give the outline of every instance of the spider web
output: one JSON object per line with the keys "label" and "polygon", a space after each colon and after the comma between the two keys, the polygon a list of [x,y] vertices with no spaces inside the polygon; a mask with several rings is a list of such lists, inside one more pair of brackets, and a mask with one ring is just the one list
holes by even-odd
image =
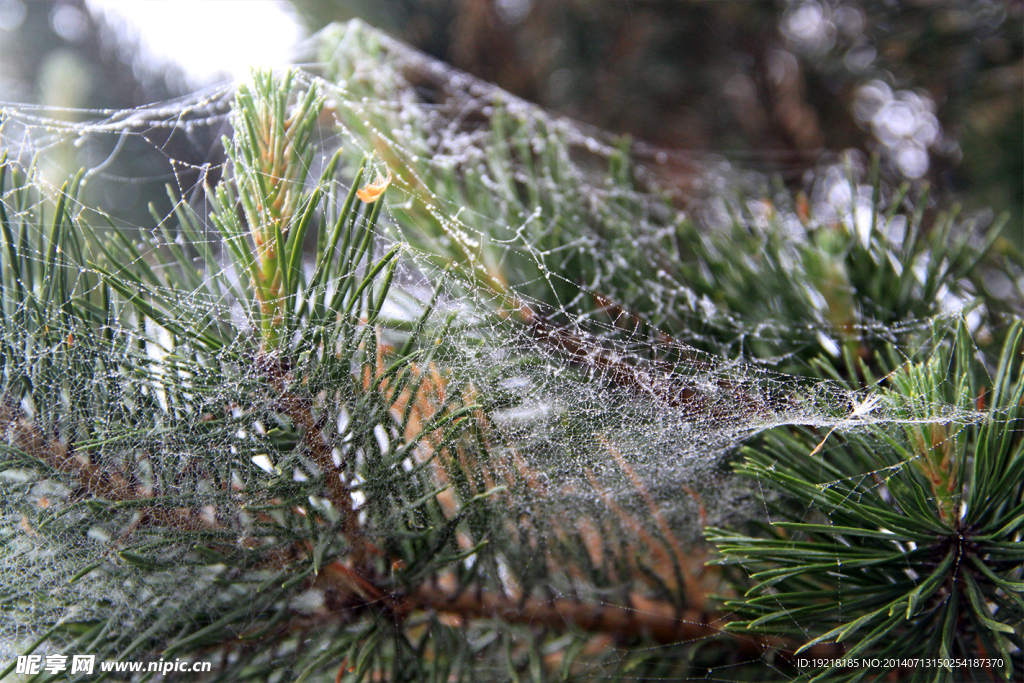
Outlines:
{"label": "spider web", "polygon": [[[949,424],[951,436],[983,414],[933,401],[913,402],[881,389],[882,378],[857,389],[810,374],[807,358],[864,342],[893,344],[908,360],[960,321],[966,301],[947,291],[942,309],[924,318],[887,319],[868,309],[837,320],[835,307],[806,285],[799,248],[819,226],[835,226],[865,244],[876,237],[898,244],[908,229],[906,215],[874,216],[875,194],[851,162],[824,163],[809,193],[809,207],[786,206],[762,176],[728,169],[720,161],[637,146],[634,168],[614,137],[545,112],[354,23],[317,35],[299,80],[327,94],[312,178],[339,148],[348,167],[333,186],[340,203],[359,158],[370,153],[374,172],[394,174],[374,243],[377,258],[399,245],[399,265],[376,339],[381,354],[399,348],[430,302],[447,331],[430,364],[436,394],[461,390],[464,404],[484,396],[488,462],[463,461],[501,521],[492,531],[492,582],[516,600],[566,598],[654,613],[661,590],[700,611],[723,577],[702,565],[701,528],[764,519],[767,493],[729,474],[729,458],[759,433],[778,428],[807,428],[836,436],[883,432],[914,424]],[[135,316],[112,322],[90,374],[71,361],[54,361],[26,392],[18,382],[45,355],[76,354],[75,329],[56,329],[53,348],[31,347],[29,319],[6,303],[3,424],[9,451],[39,455],[69,448],[86,432],[58,416],[86,395],[107,397],[108,413],[90,413],[92,458],[145,490],[149,514],[124,504],[127,516],[92,517],[87,497],[36,467],[8,465],[1,526],[6,537],[0,586],[19,597],[18,617],[0,626],[0,649],[6,662],[54,624],[115,619],[126,643],[160,633],[160,622],[213,595],[232,605],[219,566],[190,561],[189,548],[162,551],[166,562],[141,572],[121,549],[137,530],[194,510],[185,526],[215,521],[241,545],[258,524],[250,509],[268,477],[294,486],[321,476],[317,463],[272,446],[274,393],[256,368],[237,361],[214,362],[217,371],[176,380],[181,351],[169,331]],[[180,246],[178,212],[187,212],[201,229],[196,265],[215,288],[161,292],[176,302],[181,324],[238,331],[223,357],[242,358],[255,344],[251,308],[230,289],[239,280],[209,219],[211,208],[203,188],[231,175],[219,138],[231,135],[234,86],[228,85],[157,105],[119,113],[4,109],[0,141],[10,160],[28,169],[35,203],[21,206],[7,189],[6,210],[42,233],[66,173],[84,165],[83,194],[71,213],[96,222],[101,207],[139,247],[138,269],[157,251]],[[797,299],[760,310],[734,311],[688,277],[713,267],[688,253],[684,239],[704,239],[711,253],[738,221],[754,234],[784,234],[775,263],[751,264],[771,283],[783,273]],[[430,463],[432,452],[411,444],[393,410],[368,430],[370,446],[353,446],[352,397],[325,391],[316,400],[339,458],[355,450],[353,494],[363,525],[372,515],[359,485],[370,460],[402,452],[396,465],[409,472]],[[170,182],[173,204],[156,209],[157,228],[128,199]],[[452,519],[470,503],[438,467],[433,482],[453,486],[435,497]],[[481,531],[459,527],[458,543],[471,570]],[[317,614],[324,597],[311,588],[288,603],[298,612]],[[317,386],[315,348],[299,361]],[[313,495],[308,504],[328,517],[338,512]],[[977,309],[967,315],[973,333],[985,334]],[[607,649],[596,667],[615,666],[615,647]],[[223,471],[233,477],[227,493],[215,483]],[[40,251],[32,260],[42,269],[50,255]],[[104,443],[103,424],[120,424]]]}

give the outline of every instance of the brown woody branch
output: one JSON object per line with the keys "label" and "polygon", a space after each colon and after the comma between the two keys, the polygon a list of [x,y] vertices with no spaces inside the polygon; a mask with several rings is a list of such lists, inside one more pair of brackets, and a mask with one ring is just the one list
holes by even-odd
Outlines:
{"label": "brown woody branch", "polygon": [[[562,630],[572,628],[596,634],[609,635],[620,640],[644,636],[660,644],[674,644],[723,637],[742,657],[759,658],[771,650],[789,658],[793,656],[793,647],[781,640],[731,634],[723,630],[728,621],[723,616],[695,609],[680,610],[675,606],[636,594],[630,596],[631,607],[562,598],[547,600],[513,597],[487,590],[459,590],[451,580],[423,584],[404,593],[390,593],[341,562],[334,562],[324,568],[314,584],[330,595],[328,603],[347,606],[336,617],[349,618],[354,599],[362,604],[383,609],[399,622],[415,612],[430,611],[465,621],[477,619],[497,619],[508,623]],[[842,652],[842,647],[834,644],[820,644],[806,651],[809,656],[833,656]]]}
{"label": "brown woody branch", "polygon": [[300,396],[288,390],[289,369],[284,358],[275,354],[260,353],[256,359],[256,365],[279,394],[277,406],[281,413],[290,418],[296,427],[301,427],[303,431],[301,446],[323,473],[329,499],[334,507],[342,516],[342,532],[356,549],[362,548],[363,543],[354,504],[349,486],[342,476],[341,466],[335,464],[332,449],[324,437],[325,416],[315,417],[313,409],[313,402],[311,398]]}
{"label": "brown woody branch", "polygon": [[[0,432],[15,447],[60,473],[72,476],[78,483],[79,489],[92,497],[116,502],[143,501],[152,496],[121,473],[104,468],[94,463],[86,452],[76,452],[73,445],[64,444],[58,437],[47,438],[38,424],[26,418],[5,398],[0,398]],[[141,516],[131,527],[155,523],[183,531],[197,531],[219,528],[216,523],[206,518],[198,511],[186,508],[160,509],[153,507],[142,507]]]}

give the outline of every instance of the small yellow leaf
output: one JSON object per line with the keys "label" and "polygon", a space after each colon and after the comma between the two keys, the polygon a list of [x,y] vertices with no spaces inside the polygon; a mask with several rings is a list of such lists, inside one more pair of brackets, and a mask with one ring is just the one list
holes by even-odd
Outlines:
{"label": "small yellow leaf", "polygon": [[373,203],[382,195],[390,183],[392,179],[391,171],[388,169],[386,177],[377,176],[377,179],[358,190],[356,194],[359,199],[366,203]]}

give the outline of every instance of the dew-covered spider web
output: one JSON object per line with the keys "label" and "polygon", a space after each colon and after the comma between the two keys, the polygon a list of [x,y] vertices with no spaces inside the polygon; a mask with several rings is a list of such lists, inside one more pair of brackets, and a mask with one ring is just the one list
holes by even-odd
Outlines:
{"label": "dew-covered spider web", "polygon": [[[961,325],[976,339],[991,334],[968,286],[933,291],[926,250],[905,268],[900,262],[919,227],[900,190],[867,181],[864,164],[851,157],[824,160],[801,195],[718,158],[647,148],[554,116],[354,23],[316,35],[296,82],[324,94],[306,186],[310,191],[336,151],[341,159],[315,223],[338,215],[363,157],[369,159],[359,186],[387,186],[365,260],[339,265],[319,288],[327,302],[396,248],[390,286],[371,325],[365,324],[387,270],[377,273],[347,328],[330,315],[320,320],[331,335],[298,330],[271,365],[261,348],[252,292],[214,223],[213,189],[235,177],[225,150],[238,121],[231,83],[166,103],[123,112],[59,112],[24,107],[3,109],[0,145],[8,157],[3,199],[6,215],[3,307],[3,476],[0,659],[4,664],[48,632],[58,634],[37,653],[94,651],[108,657],[206,656],[202,638],[225,631],[258,646],[229,645],[222,663],[258,678],[271,661],[302,661],[290,676],[332,648],[331,623],[358,637],[361,616],[393,599],[447,615],[445,625],[471,631],[479,667],[497,676],[522,642],[541,642],[551,656],[567,646],[554,624],[567,622],[592,661],[586,675],[599,678],[636,653],[625,646],[630,629],[663,644],[713,642],[722,622],[709,595],[729,590],[701,544],[702,529],[765,520],[771,491],[729,473],[740,448],[770,429],[815,434],[821,446],[811,459],[858,435],[877,444],[915,425],[941,425],[950,439],[984,416],[983,406],[949,405],[942,390],[911,398],[890,390],[889,373],[926,356],[941,337]],[[845,382],[822,368],[848,366],[859,353],[885,347],[893,362]],[[319,245],[310,231],[299,277],[314,281]],[[84,233],[57,246],[58,235],[90,225],[100,250]],[[346,653],[322,660],[332,680]],[[330,572],[362,576],[324,587]],[[79,192],[61,184],[83,166]],[[68,223],[53,229],[58,204],[67,207]],[[559,622],[550,612],[571,604],[578,610]],[[497,615],[515,626],[508,634],[488,620]],[[880,291],[864,295],[866,277],[882,282]],[[760,657],[745,651],[724,668]],[[859,270],[842,265],[859,249]]]}

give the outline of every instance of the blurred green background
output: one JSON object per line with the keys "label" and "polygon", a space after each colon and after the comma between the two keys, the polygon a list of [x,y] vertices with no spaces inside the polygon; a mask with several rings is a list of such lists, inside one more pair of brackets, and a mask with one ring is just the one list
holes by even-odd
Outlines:
{"label": "blurred green background", "polygon": [[[974,211],[1012,212],[1006,236],[1019,243],[1024,237],[1024,1],[934,2],[930,0],[796,0],[709,2],[678,0],[351,0],[274,2],[311,35],[329,23],[358,17],[440,59],[548,109],[655,146],[715,154],[737,167],[776,174],[796,189],[808,183],[814,168],[847,148],[879,154],[892,178],[928,181],[947,202],[955,199]],[[61,108],[44,112],[46,116],[80,119],[104,115],[68,109],[120,110],[183,95],[203,82],[173,60],[146,63],[145,36],[130,36],[101,2],[0,0],[0,98],[15,109],[33,103]],[[212,5],[245,14],[260,3],[237,0],[209,0],[205,3],[165,5],[163,12],[189,12],[193,27],[210,27]],[[161,182],[107,193],[111,209],[127,217],[139,212],[152,197],[162,195]],[[201,165],[220,131],[181,142],[154,138],[168,156]],[[181,30],[181,53],[215,62],[219,54],[196,32]],[[123,177],[145,175],[147,162],[139,155],[134,162],[118,159],[109,172]],[[244,29],[228,22],[217,27],[225,41],[243,38]],[[91,164],[110,150],[92,150]]]}

